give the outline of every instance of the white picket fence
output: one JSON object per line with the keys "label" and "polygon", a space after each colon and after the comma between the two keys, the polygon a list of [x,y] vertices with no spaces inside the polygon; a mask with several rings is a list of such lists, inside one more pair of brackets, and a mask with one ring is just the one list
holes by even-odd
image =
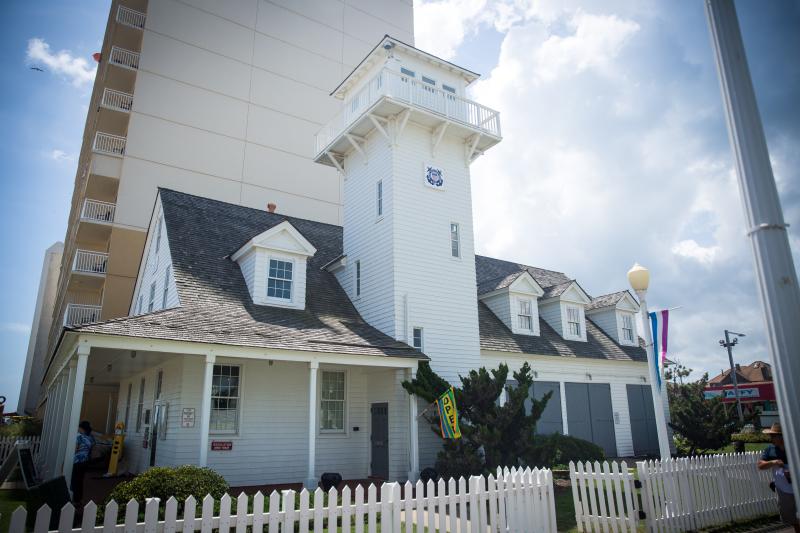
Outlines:
{"label": "white picket fence", "polygon": [[771,472],[757,470],[758,452],[672,459],[665,461],[646,461],[637,463],[637,481],[625,462],[619,463],[569,464],[577,524],[580,531],[636,531],[639,520],[645,520],[648,532],[672,532],[689,531],[769,514],[777,513],[777,499],[769,487]]}
{"label": "white picket fence", "polygon": [[[301,533],[336,532],[338,524],[343,532],[376,533],[379,522],[381,533],[422,532],[494,533],[507,532],[517,533],[556,532],[552,472],[546,469],[504,470],[488,477],[476,476],[466,479],[411,484],[385,483],[379,489],[373,484],[366,490],[360,485],[353,491],[347,486],[340,493],[333,487],[326,495],[321,488],[311,493],[304,489],[297,495],[295,491],[272,492],[265,508],[265,496],[259,492],[251,498],[244,493],[234,500],[227,494],[219,501],[219,513],[214,512],[216,501],[209,495],[200,502],[189,496],[180,513],[177,499],[170,498],[161,510],[158,499],[149,499],[144,508],[144,520],[140,522],[138,502],[132,500],[122,507],[113,501],[106,505],[102,524],[97,524],[97,507],[93,502],[84,507],[79,528],[73,529],[75,510],[70,503],[62,508],[58,522],[58,532],[176,532],[211,531],[244,533],[250,527],[253,531],[294,532],[296,525]],[[26,510],[20,507],[12,513],[9,532],[16,533],[25,532]],[[52,510],[43,505],[36,514],[34,532],[47,532]]]}
{"label": "white picket fence", "polygon": [[776,495],[769,488],[773,472],[757,470],[757,464],[760,454],[756,452],[673,459],[669,461],[650,461],[637,463],[638,475],[642,485],[643,505],[650,531],[657,532],[688,531],[779,512]]}
{"label": "white picket fence", "polygon": [[14,444],[18,441],[22,441],[30,443],[30,447],[34,460],[37,459],[39,452],[41,438],[38,436],[21,436],[19,437],[15,436],[13,437],[0,437],[0,465],[5,460],[14,448]]}

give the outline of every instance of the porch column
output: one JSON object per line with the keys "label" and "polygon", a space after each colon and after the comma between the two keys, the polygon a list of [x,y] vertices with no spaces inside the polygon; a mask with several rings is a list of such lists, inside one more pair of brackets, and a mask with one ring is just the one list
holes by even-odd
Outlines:
{"label": "porch column", "polygon": [[202,386],[200,414],[200,442],[199,459],[198,464],[202,467],[207,466],[207,462],[209,443],[210,417],[211,407],[211,396],[212,390],[213,368],[216,357],[212,354],[207,354],[205,358],[205,365],[204,376]]}
{"label": "porch column", "polygon": [[[416,395],[408,394],[409,406],[409,463],[410,469],[408,473],[408,480],[414,482],[419,478],[419,453],[418,430],[418,403]],[[408,369],[408,381],[413,380],[416,373],[415,369]]]}
{"label": "porch column", "polygon": [[[77,363],[77,359],[71,359],[65,371],[64,383],[58,398],[58,408],[56,422],[54,425],[55,435],[54,446],[52,454],[54,468],[53,473],[54,476],[63,475],[64,471],[64,464],[63,460],[66,454],[65,447],[74,452],[75,446],[75,439],[76,427],[68,428],[69,420],[69,403],[72,398],[76,373]],[[72,463],[74,459],[70,458],[69,462]],[[69,477],[66,482],[69,484]],[[70,439],[66,445],[67,439]]]}
{"label": "porch column", "polygon": [[47,465],[47,452],[49,440],[52,436],[52,431],[50,427],[52,418],[52,411],[50,401],[52,401],[52,393],[55,386],[51,384],[46,390],[45,392],[47,399],[43,421],[40,445],[40,451],[38,457],[38,466],[43,478],[47,477],[46,471]]}
{"label": "porch column", "polygon": [[567,400],[565,388],[566,383],[563,381],[559,382],[560,392],[560,397],[562,420],[562,431],[565,436],[569,434],[568,428],[567,407]]}
{"label": "porch column", "polygon": [[316,418],[317,410],[317,377],[319,364],[316,360],[309,362],[309,410],[308,441],[308,472],[305,484],[306,488],[312,489],[316,488],[318,484],[316,479],[315,464],[317,422]]}
{"label": "porch column", "polygon": [[70,414],[67,418],[67,429],[65,432],[65,444],[66,448],[63,457],[63,472],[68,484],[70,481],[73,468],[73,463],[75,451],[75,436],[80,419],[85,380],[90,346],[81,342],[78,347],[77,352],[77,360],[74,373],[74,380],[72,380],[72,393],[70,398],[67,398],[67,405],[72,407],[66,412]]}
{"label": "porch column", "polygon": [[67,386],[68,376],[62,372],[55,380],[48,394],[46,416],[49,416],[47,423],[47,434],[46,447],[40,453],[45,464],[45,469],[47,477],[52,477],[56,475],[56,450],[60,450],[60,443],[62,439],[61,428],[63,417],[59,417],[59,412],[63,407],[63,395],[65,387]]}

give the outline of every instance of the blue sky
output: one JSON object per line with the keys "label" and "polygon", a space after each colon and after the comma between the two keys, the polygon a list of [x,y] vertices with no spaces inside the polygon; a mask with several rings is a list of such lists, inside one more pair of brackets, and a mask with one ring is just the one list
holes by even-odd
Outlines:
{"label": "blue sky", "polygon": [[[515,2],[476,0],[416,2],[416,44],[485,75],[473,88],[474,98],[501,111],[505,140],[472,166],[477,251],[569,273],[592,295],[625,288],[625,271],[637,260],[652,270],[651,306],[682,306],[672,319],[674,356],[697,370],[719,371],[726,356],[716,343],[725,327],[748,333],[735,355],[743,362],[766,357],[762,321],[744,227],[702,2],[604,1]],[[0,121],[0,206],[0,285],[0,395],[8,396],[8,410],[16,406],[44,249],[64,236],[91,83],[92,53],[99,50],[110,1],[78,1],[0,1]],[[777,0],[769,2],[737,2],[746,48],[797,262],[800,245],[800,106],[800,2]],[[44,65],[45,73],[29,69],[33,65]]]}

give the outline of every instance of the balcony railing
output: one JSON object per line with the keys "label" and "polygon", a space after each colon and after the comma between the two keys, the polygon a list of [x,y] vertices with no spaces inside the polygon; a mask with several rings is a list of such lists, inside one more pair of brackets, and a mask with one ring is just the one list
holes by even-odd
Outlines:
{"label": "balcony railing", "polygon": [[81,215],[82,220],[97,222],[110,223],[114,221],[115,204],[111,203],[88,199],[85,199]]}
{"label": "balcony railing", "polygon": [[385,68],[373,77],[362,89],[346,102],[338,115],[318,132],[316,138],[316,154],[319,154],[369,108],[383,96],[412,105],[475,129],[483,133],[497,137],[501,137],[499,116],[498,112],[475,102],[409,77],[396,71]]}
{"label": "balcony railing", "polygon": [[101,102],[101,106],[110,109],[127,113],[129,113],[132,107],[133,101],[133,95],[107,88],[105,88]]}
{"label": "balcony railing", "polygon": [[73,264],[73,271],[77,272],[95,274],[101,275],[106,273],[107,267],[108,254],[106,253],[81,250],[76,250],[76,252]]}
{"label": "balcony railing", "polygon": [[124,137],[100,132],[96,132],[93,146],[93,150],[97,152],[109,154],[117,156],[121,156],[125,154],[126,138]]}
{"label": "balcony railing", "polygon": [[138,69],[140,55],[139,53],[113,46],[111,52],[110,63],[121,67],[134,70]]}
{"label": "balcony railing", "polygon": [[145,25],[146,15],[138,11],[120,5],[118,8],[116,19],[118,23],[138,29],[143,29]]}
{"label": "balcony railing", "polygon": [[64,326],[75,326],[90,323],[99,322],[101,315],[101,307],[96,305],[74,304],[67,304],[67,308],[64,317]]}

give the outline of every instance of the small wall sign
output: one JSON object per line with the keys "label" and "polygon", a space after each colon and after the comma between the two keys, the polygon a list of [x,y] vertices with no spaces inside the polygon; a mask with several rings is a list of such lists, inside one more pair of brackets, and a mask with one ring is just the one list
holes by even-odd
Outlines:
{"label": "small wall sign", "polygon": [[424,181],[425,185],[434,189],[443,190],[445,184],[443,171],[441,168],[431,164],[424,164]]}
{"label": "small wall sign", "polygon": [[195,428],[195,408],[183,408],[181,418],[181,428]]}
{"label": "small wall sign", "polygon": [[233,441],[211,441],[211,451],[231,451],[233,446]]}

